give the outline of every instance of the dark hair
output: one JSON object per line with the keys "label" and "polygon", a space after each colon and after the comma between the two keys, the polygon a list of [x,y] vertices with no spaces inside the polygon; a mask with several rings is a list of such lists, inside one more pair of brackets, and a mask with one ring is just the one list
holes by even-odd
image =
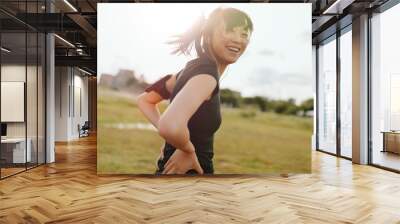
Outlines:
{"label": "dark hair", "polygon": [[232,31],[236,27],[244,26],[245,30],[252,32],[253,30],[253,24],[249,16],[245,13],[237,9],[233,8],[223,8],[219,7],[210,14],[206,20],[203,15],[186,31],[183,34],[177,35],[175,40],[168,42],[168,43],[176,45],[176,49],[171,54],[182,54],[189,55],[194,43],[196,51],[198,57],[209,54],[208,44],[207,40],[211,38],[217,24],[223,19],[226,25],[226,31]]}

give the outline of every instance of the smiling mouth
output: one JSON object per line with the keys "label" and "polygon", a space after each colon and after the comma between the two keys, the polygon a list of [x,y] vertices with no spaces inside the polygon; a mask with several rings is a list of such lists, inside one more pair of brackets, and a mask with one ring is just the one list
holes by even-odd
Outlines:
{"label": "smiling mouth", "polygon": [[235,53],[239,53],[240,52],[240,48],[229,46],[228,45],[227,49],[232,52]]}

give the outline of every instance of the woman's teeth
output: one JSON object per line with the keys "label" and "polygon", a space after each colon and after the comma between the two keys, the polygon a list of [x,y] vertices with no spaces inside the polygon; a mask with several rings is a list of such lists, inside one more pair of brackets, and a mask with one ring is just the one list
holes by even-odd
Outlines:
{"label": "woman's teeth", "polygon": [[240,49],[235,47],[227,47],[229,50],[234,52],[237,53],[241,50]]}

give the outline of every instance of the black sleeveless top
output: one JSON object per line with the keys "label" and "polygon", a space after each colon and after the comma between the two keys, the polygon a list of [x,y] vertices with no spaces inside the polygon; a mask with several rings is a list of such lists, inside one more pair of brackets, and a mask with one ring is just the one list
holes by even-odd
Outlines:
{"label": "black sleeveless top", "polygon": [[[189,120],[188,127],[191,141],[195,147],[196,154],[205,173],[209,174],[214,172],[212,163],[213,151],[214,134],[220,126],[221,122],[220,104],[219,83],[219,77],[216,63],[206,57],[202,57],[189,61],[186,65],[178,74],[176,82],[169,101],[172,102],[177,94],[192,77],[202,74],[207,74],[216,79],[217,83],[210,99],[203,102],[198,109]],[[176,148],[167,142],[166,141],[164,149],[164,158],[158,161],[158,169],[156,173],[160,173],[163,171],[163,167],[175,150]],[[192,171],[188,173],[193,173]]]}

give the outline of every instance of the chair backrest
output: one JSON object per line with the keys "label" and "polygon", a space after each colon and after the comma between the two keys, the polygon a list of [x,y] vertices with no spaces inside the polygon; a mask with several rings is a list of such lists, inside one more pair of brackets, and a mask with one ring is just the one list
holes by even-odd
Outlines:
{"label": "chair backrest", "polygon": [[84,126],[83,124],[82,128],[89,128],[90,127],[89,123],[90,125],[89,121],[85,121]]}

